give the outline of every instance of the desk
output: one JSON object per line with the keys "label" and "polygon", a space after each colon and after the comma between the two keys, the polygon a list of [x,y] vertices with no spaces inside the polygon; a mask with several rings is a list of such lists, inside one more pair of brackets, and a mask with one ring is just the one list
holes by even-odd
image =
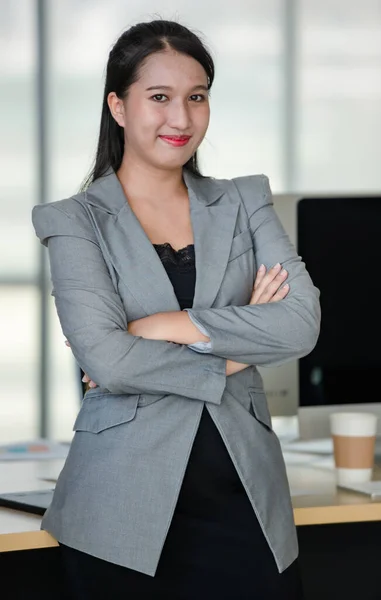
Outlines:
{"label": "desk", "polygon": [[[374,521],[381,521],[381,499],[373,500],[364,495],[337,489],[333,472],[327,469],[321,469],[309,466],[294,464],[286,467],[291,489],[303,489],[313,493],[294,497],[293,501],[295,522],[297,526],[320,525]],[[38,548],[45,548],[56,546],[57,542],[46,532],[40,530],[41,517],[34,515],[0,507],[0,552]],[[42,489],[52,488],[52,482],[43,481],[42,478],[54,478],[58,475],[63,465],[63,460],[32,461],[0,463],[0,493]],[[381,468],[375,467],[375,479],[381,479]]]}
{"label": "desk", "polygon": [[[381,521],[381,497],[374,500],[365,495],[341,489],[336,487],[334,470],[303,465],[287,465],[287,454],[285,454],[288,478],[290,483],[291,490],[308,490],[308,495],[297,495],[292,498],[296,526],[320,525],[374,521]],[[373,478],[381,481],[381,468],[377,465],[374,470]]]}
{"label": "desk", "polygon": [[[41,516],[0,507],[0,552],[52,547],[57,546],[57,542],[46,532],[40,530]],[[55,485],[51,482],[43,481],[43,477],[53,477],[58,475],[63,465],[63,460],[47,461],[18,461],[0,462],[0,493],[48,489]]]}
{"label": "desk", "polygon": [[[331,597],[323,587],[319,592],[319,585],[327,585],[328,571],[343,570],[347,579],[347,571],[359,573],[356,579],[360,578],[359,561],[363,561],[363,569],[374,560],[381,556],[381,498],[373,501],[367,496],[336,489],[333,471],[306,465],[287,465],[287,457],[285,456],[291,489],[313,492],[305,495],[299,495],[293,498],[295,522],[297,526],[300,546],[300,560],[306,588],[306,600],[316,600],[344,597],[344,592],[341,581],[337,591],[330,582]],[[41,520],[38,516],[0,507],[0,553],[24,555],[31,553],[18,551],[31,551],[39,549],[53,549],[58,545],[55,539],[47,533],[39,529]],[[20,491],[51,488],[53,483],[41,479],[56,477],[64,464],[62,460],[51,461],[0,463],[0,492]],[[380,595],[358,595],[358,591],[354,591],[352,595],[345,594],[347,600],[360,597],[364,599],[381,597],[381,584]],[[375,467],[375,479],[381,479],[381,468]],[[348,589],[355,590],[355,582],[349,582]]]}

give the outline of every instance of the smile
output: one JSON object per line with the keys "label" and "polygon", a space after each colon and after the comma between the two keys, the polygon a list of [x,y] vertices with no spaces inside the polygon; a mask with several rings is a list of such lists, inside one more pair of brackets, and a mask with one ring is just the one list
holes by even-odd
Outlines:
{"label": "smile", "polygon": [[169,136],[159,135],[160,139],[173,146],[177,147],[186,145],[189,141],[191,136]]}

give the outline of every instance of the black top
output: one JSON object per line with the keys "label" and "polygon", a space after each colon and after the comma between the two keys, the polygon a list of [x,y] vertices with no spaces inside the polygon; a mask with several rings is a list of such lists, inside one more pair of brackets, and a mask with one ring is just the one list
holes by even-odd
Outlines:
{"label": "black top", "polygon": [[[231,491],[247,496],[220,435],[206,408],[204,407],[200,425],[194,442],[180,496],[179,504],[186,513],[189,509],[192,515],[196,513],[206,519],[214,517],[205,512],[209,500],[218,497],[218,502],[220,509],[225,502],[231,503]],[[176,251],[168,244],[154,245],[172,284],[181,309],[192,307],[196,280],[195,253],[194,244]],[[202,523],[204,528],[206,523]]]}
{"label": "black top", "polygon": [[172,284],[182,311],[185,308],[191,308],[193,303],[196,279],[195,258],[195,249],[193,244],[187,246],[177,251],[176,252],[169,243],[163,244],[153,244],[166,270],[168,276]]}

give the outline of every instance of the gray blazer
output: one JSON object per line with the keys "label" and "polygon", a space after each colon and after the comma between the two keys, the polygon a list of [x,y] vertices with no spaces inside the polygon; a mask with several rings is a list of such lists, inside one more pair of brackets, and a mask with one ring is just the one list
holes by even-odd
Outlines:
{"label": "gray blazer", "polygon": [[[297,557],[297,541],[287,478],[279,441],[274,433],[260,375],[255,366],[277,365],[307,355],[316,344],[320,323],[319,294],[273,210],[268,179],[263,174],[229,180],[199,179],[183,171],[189,194],[195,247],[197,279],[191,317],[208,331],[212,343],[201,348],[135,337],[127,333],[127,322],[158,312],[180,310],[172,285],[155,250],[130,207],[112,169],[85,192],[68,199],[34,207],[32,216],[36,234],[49,250],[53,294],[63,332],[78,363],[100,387],[87,392],[74,425],[75,434],[51,504],[41,526],[66,545],[120,565],[154,576],[173,514],[202,410],[205,404],[224,441],[281,572]],[[289,272],[290,293],[282,302],[248,306],[257,269],[262,262],[269,267],[280,261]],[[252,365],[237,374],[225,377],[226,358]]]}

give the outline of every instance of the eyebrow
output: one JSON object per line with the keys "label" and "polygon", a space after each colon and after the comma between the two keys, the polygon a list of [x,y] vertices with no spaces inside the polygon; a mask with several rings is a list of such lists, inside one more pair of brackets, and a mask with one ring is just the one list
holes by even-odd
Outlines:
{"label": "eyebrow", "polygon": [[[155,85],[147,88],[146,91],[159,90],[172,90],[174,89],[170,86],[162,85]],[[196,86],[190,90],[192,92],[198,90],[200,90],[209,91],[207,86],[201,84]]]}

